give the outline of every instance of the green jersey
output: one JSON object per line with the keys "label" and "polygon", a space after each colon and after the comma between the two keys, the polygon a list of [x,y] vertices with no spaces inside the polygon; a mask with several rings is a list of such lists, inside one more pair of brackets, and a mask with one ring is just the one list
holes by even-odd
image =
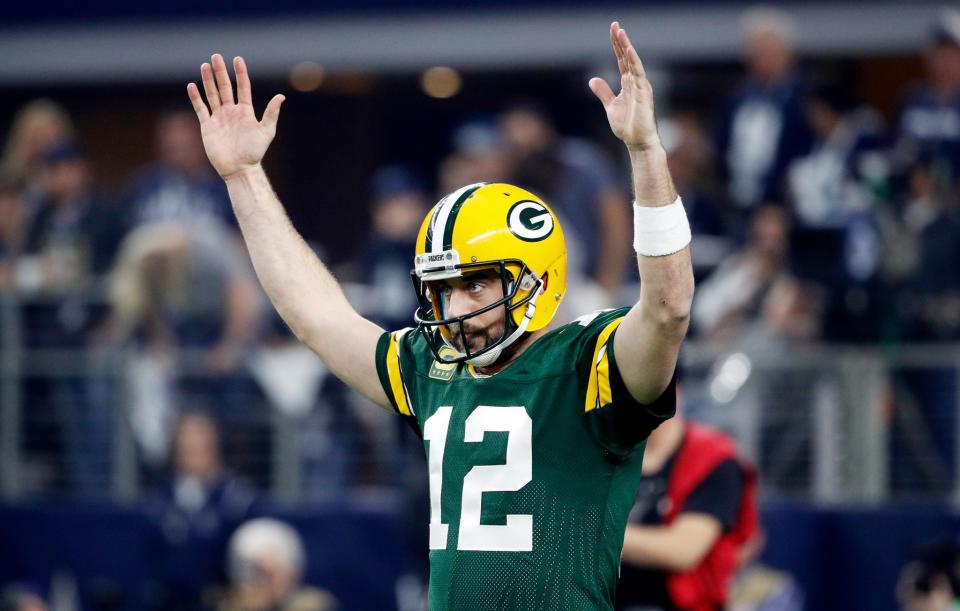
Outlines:
{"label": "green jersey", "polygon": [[630,397],[618,372],[612,338],[628,309],[597,312],[551,331],[530,345],[511,365],[492,376],[480,376],[470,365],[437,363],[422,334],[408,330],[384,334],[377,345],[377,374],[396,412],[407,418],[423,438],[428,461],[431,509],[429,529],[430,564],[429,609],[434,610],[583,610],[612,608],[626,522],[636,495],[641,472],[643,442],[653,429],[676,411],[674,383],[652,405],[639,404]]}

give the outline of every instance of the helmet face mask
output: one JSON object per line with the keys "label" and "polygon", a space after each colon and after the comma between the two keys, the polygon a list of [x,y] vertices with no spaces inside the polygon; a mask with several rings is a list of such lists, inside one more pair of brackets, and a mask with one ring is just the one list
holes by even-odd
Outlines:
{"label": "helmet face mask", "polygon": [[[481,262],[455,265],[458,276],[467,279],[471,274],[483,271],[494,271],[502,286],[502,297],[494,302],[459,316],[447,317],[442,295],[431,287],[442,279],[422,280],[414,269],[411,275],[419,305],[414,315],[418,331],[425,336],[436,360],[443,363],[457,363],[474,360],[501,346],[519,327],[512,312],[525,307],[539,295],[544,285],[543,280],[536,277],[522,261],[515,259]],[[465,322],[503,307],[503,328],[498,338],[477,350],[471,349],[466,333]],[[522,282],[515,282],[514,277],[522,278]],[[452,349],[455,354],[448,350],[442,350],[444,346]]]}
{"label": "helmet face mask", "polygon": [[[563,233],[558,220],[549,207],[533,194],[512,185],[480,183],[463,187],[441,199],[425,218],[417,238],[412,279],[419,303],[415,316],[419,332],[426,338],[436,360],[445,363],[467,362],[479,368],[495,363],[504,351],[525,333],[543,329],[552,319],[565,292],[566,254]],[[473,311],[450,316],[440,290],[436,290],[439,281],[462,279],[484,271],[493,273],[500,281],[503,294]],[[489,313],[501,308],[503,313],[503,329],[486,335],[486,345],[472,350],[467,335],[478,335],[465,328],[465,323],[478,323],[478,317],[483,316],[485,330],[491,329]]]}

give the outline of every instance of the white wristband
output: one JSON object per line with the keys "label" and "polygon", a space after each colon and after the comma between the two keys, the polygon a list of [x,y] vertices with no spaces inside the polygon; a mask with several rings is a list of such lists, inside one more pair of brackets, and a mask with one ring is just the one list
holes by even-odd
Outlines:
{"label": "white wristband", "polygon": [[651,257],[664,256],[678,252],[687,246],[691,240],[691,232],[687,217],[679,195],[674,202],[666,206],[654,207],[641,206],[636,203],[633,204],[634,214],[634,248],[638,255]]}

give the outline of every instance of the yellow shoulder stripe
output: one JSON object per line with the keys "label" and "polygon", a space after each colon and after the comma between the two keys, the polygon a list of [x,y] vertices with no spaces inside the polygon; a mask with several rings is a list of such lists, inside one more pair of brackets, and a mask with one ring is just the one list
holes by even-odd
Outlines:
{"label": "yellow shoulder stripe", "polygon": [[585,413],[612,403],[612,392],[610,384],[610,367],[607,346],[609,338],[622,321],[624,317],[620,317],[607,324],[598,336],[593,356],[584,406]]}
{"label": "yellow shoulder stripe", "polygon": [[397,333],[392,333],[390,337],[390,344],[386,356],[386,361],[391,391],[399,413],[408,416],[412,415],[405,387],[402,380],[399,356],[399,345]]}

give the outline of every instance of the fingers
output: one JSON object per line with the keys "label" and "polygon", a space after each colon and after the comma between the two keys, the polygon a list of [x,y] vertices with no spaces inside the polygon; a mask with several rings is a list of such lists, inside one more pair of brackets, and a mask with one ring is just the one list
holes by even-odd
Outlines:
{"label": "fingers", "polygon": [[615,21],[611,24],[610,31],[610,38],[621,75],[627,74],[627,69],[624,60],[623,52],[618,39],[618,33],[620,29],[619,23]]}
{"label": "fingers", "polygon": [[201,67],[201,74],[204,90],[211,112],[215,112],[221,105],[220,97],[216,87],[211,66],[207,63],[203,63]]}
{"label": "fingers", "polygon": [[623,54],[624,63],[634,77],[645,77],[645,71],[643,65],[626,32],[618,26],[617,39]]}
{"label": "fingers", "polygon": [[244,59],[238,56],[234,58],[233,63],[234,70],[237,82],[237,94],[238,102],[242,104],[252,104],[252,89],[247,68]]}
{"label": "fingers", "polygon": [[589,80],[588,86],[606,108],[615,99],[615,95],[609,85],[601,78],[595,77]]}
{"label": "fingers", "polygon": [[220,96],[220,100],[223,105],[231,105],[235,103],[234,99],[232,86],[225,62],[221,54],[214,54],[211,58],[212,65],[218,91]]}
{"label": "fingers", "polygon": [[275,130],[279,116],[280,108],[286,97],[279,93],[273,97],[268,104],[264,112],[261,124],[265,127]]}
{"label": "fingers", "polygon": [[188,84],[187,89],[188,96],[191,102],[201,124],[210,116],[207,108],[203,101],[197,85],[192,82]]}

